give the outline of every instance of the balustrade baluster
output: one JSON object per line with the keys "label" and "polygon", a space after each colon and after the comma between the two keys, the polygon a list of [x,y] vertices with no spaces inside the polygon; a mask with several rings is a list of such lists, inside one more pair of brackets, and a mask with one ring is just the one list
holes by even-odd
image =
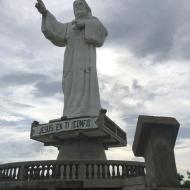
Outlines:
{"label": "balustrade baluster", "polygon": [[129,166],[127,166],[127,177],[131,177],[131,167]]}
{"label": "balustrade baluster", "polygon": [[47,165],[44,165],[44,179],[47,179]]}
{"label": "balustrade baluster", "polygon": [[143,175],[142,171],[142,167],[138,167],[138,176],[139,176]]}
{"label": "balustrade baluster", "polygon": [[5,175],[4,176],[4,171],[6,170],[2,169],[1,175],[2,179],[3,179]]}
{"label": "balustrade baluster", "polygon": [[6,171],[6,177],[8,177],[9,168],[7,168]]}
{"label": "balustrade baluster", "polygon": [[9,168],[8,171],[8,178],[10,178],[11,180],[12,176],[12,168]]}
{"label": "balustrade baluster", "polygon": [[31,178],[33,181],[34,177],[34,166],[32,166],[31,169]]}
{"label": "balustrade baluster", "polygon": [[10,170],[12,169],[8,168],[7,173],[7,175],[8,179],[11,175],[10,174]]}
{"label": "balustrade baluster", "polygon": [[6,177],[8,177],[9,169],[8,167],[6,170]]}
{"label": "balustrade baluster", "polygon": [[95,167],[94,169],[95,165],[93,164],[91,164],[91,177],[93,180],[94,176],[94,171]]}
{"label": "balustrade baluster", "polygon": [[52,164],[51,166],[48,162],[48,166],[49,170],[48,168],[49,172],[49,178],[47,179],[51,179],[52,177]]}
{"label": "balustrade baluster", "polygon": [[9,170],[9,179],[13,179],[13,169],[12,166]]}
{"label": "balustrade baluster", "polygon": [[135,167],[135,177],[138,176],[139,176],[140,172],[140,168],[139,167]]}
{"label": "balustrade baluster", "polygon": [[51,163],[50,168],[50,177],[52,180],[53,176],[54,170],[54,167]]}
{"label": "balustrade baluster", "polygon": [[35,166],[33,166],[33,180],[36,180],[37,171],[37,167]]}
{"label": "balustrade baluster", "polygon": [[126,167],[123,163],[122,165],[122,177],[125,178],[126,178],[127,174],[126,169]]}
{"label": "balustrade baluster", "polygon": [[9,171],[9,179],[13,179],[13,168],[10,168]]}
{"label": "balustrade baluster", "polygon": [[119,170],[120,165],[116,165],[117,171],[117,177],[118,177],[122,176],[120,174],[120,168]]}
{"label": "balustrade baluster", "polygon": [[100,164],[100,178],[103,178],[103,164]]}
{"label": "balustrade baluster", "polygon": [[137,176],[138,172],[138,167],[134,166],[133,175],[135,178]]}
{"label": "balustrade baluster", "polygon": [[11,176],[10,175],[10,168],[8,168],[7,171],[7,177]]}
{"label": "balustrade baluster", "polygon": [[86,164],[86,177],[88,180],[89,176],[89,164]]}
{"label": "balustrade baluster", "polygon": [[137,174],[135,175],[140,176],[142,172],[141,167],[138,166],[137,169],[138,167]]}
{"label": "balustrade baluster", "polygon": [[19,179],[20,180],[28,180],[28,167],[24,166],[23,164],[19,169],[19,173],[18,171],[19,175],[18,173]]}
{"label": "balustrade baluster", "polygon": [[66,165],[65,163],[62,167],[63,171],[62,170],[63,175],[63,179],[66,179]]}
{"label": "balustrade baluster", "polygon": [[19,172],[20,168],[18,167],[17,166],[16,173],[16,180],[19,180]]}
{"label": "balustrade baluster", "polygon": [[49,179],[52,179],[53,177],[53,172],[54,168],[53,165],[49,165]]}
{"label": "balustrade baluster", "polygon": [[110,164],[107,164],[107,178],[110,178],[111,176],[110,168]]}
{"label": "balustrade baluster", "polygon": [[28,180],[32,180],[32,166],[29,166],[28,169]]}
{"label": "balustrade baluster", "polygon": [[96,164],[94,164],[94,179],[97,179],[98,177],[98,165]]}
{"label": "balustrade baluster", "polygon": [[33,180],[36,180],[37,170],[36,166],[33,166]]}
{"label": "balustrade baluster", "polygon": [[53,178],[52,177],[52,165],[51,165],[48,163],[49,176],[48,180],[49,179]]}
{"label": "balustrade baluster", "polygon": [[61,175],[60,174],[60,166],[61,165],[57,164],[55,166],[54,164],[53,175],[53,179],[59,179]]}
{"label": "balustrade baluster", "polygon": [[43,164],[41,167],[41,178],[44,179],[45,177],[45,166]]}
{"label": "balustrade baluster", "polygon": [[100,164],[97,164],[97,178],[100,178]]}
{"label": "balustrade baluster", "polygon": [[37,165],[34,167],[34,178],[36,181],[39,177],[39,169]]}
{"label": "balustrade baluster", "polygon": [[31,180],[32,178],[32,171],[31,167],[32,166],[28,167],[28,179]]}
{"label": "balustrade baluster", "polygon": [[5,176],[7,176],[8,170],[6,167],[4,174],[5,172]]}
{"label": "balustrade baluster", "polygon": [[130,167],[132,168],[131,171],[131,177],[132,177],[136,176],[133,174],[135,174],[135,170],[134,166]]}
{"label": "balustrade baluster", "polygon": [[144,176],[146,175],[146,169],[143,165],[142,167],[142,171],[141,175]]}
{"label": "balustrade baluster", "polygon": [[47,171],[46,178],[49,179],[50,177],[50,165],[48,164],[46,165]]}
{"label": "balustrade baluster", "polygon": [[86,179],[86,164],[82,162],[80,162],[79,167],[79,179]]}
{"label": "balustrade baluster", "polygon": [[105,164],[100,165],[102,166],[102,178],[105,178]]}
{"label": "balustrade baluster", "polygon": [[72,171],[73,167],[73,164],[69,164],[68,167],[69,165],[69,179],[72,179],[73,173],[73,169]]}
{"label": "balustrade baluster", "polygon": [[52,171],[51,178],[54,179],[55,179],[55,174],[56,166],[55,165],[51,165]]}
{"label": "balustrade baluster", "polygon": [[79,164],[75,164],[76,169],[75,172],[75,178],[78,179],[79,177]]}
{"label": "balustrade baluster", "polygon": [[75,181],[76,177],[76,164],[74,164],[76,163],[72,164],[72,172],[71,179],[74,179]]}
{"label": "balustrade baluster", "polygon": [[69,179],[70,177],[70,164],[67,164],[66,167],[66,179]]}
{"label": "balustrade baluster", "polygon": [[63,180],[64,178],[64,165],[60,165],[60,170],[59,168],[60,172],[60,179]]}
{"label": "balustrade baluster", "polygon": [[13,177],[14,171],[14,167],[11,167],[9,173],[9,178],[11,179],[15,179]]}
{"label": "balustrade baluster", "polygon": [[115,170],[115,165],[113,163],[112,168],[112,178],[115,178],[116,175]]}
{"label": "balustrade baluster", "polygon": [[17,176],[16,171],[17,173],[17,168],[13,168],[13,176],[12,176],[14,180],[15,180]]}
{"label": "balustrade baluster", "polygon": [[30,171],[30,179],[33,180],[34,176],[34,168],[33,167],[35,166],[31,166]]}
{"label": "balustrade baluster", "polygon": [[70,165],[68,163],[66,166],[66,179],[69,179],[70,177]]}
{"label": "balustrade baluster", "polygon": [[42,165],[39,165],[38,168],[38,175],[39,173],[38,177],[39,179],[43,179],[42,176]]}
{"label": "balustrade baluster", "polygon": [[89,170],[88,174],[88,178],[91,179],[92,179],[92,164],[89,164],[89,167],[88,172]]}
{"label": "balustrade baluster", "polygon": [[3,169],[3,176],[5,176],[5,173],[6,169]]}
{"label": "balustrade baluster", "polygon": [[144,176],[144,167],[140,166],[142,167],[139,167],[139,174],[140,176]]}
{"label": "balustrade baluster", "polygon": [[33,166],[32,169],[32,179],[35,180],[35,166]]}
{"label": "balustrade baluster", "polygon": [[3,179],[5,175],[4,174],[5,170],[3,168],[2,171],[2,173],[1,174]]}

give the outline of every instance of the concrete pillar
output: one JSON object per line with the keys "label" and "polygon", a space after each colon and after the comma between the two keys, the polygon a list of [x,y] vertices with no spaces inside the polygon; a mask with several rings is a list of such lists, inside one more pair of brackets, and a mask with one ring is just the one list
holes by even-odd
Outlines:
{"label": "concrete pillar", "polygon": [[65,140],[63,144],[63,146],[60,146],[58,155],[57,160],[106,160],[105,148],[100,140],[93,139],[81,137],[77,137],[79,138]]}
{"label": "concrete pillar", "polygon": [[133,145],[133,151],[136,157],[144,157],[146,166],[146,177],[148,187],[177,187],[179,186],[177,178],[177,173],[174,152],[174,148],[179,128],[180,124],[178,122],[175,118],[163,117],[143,116],[139,116],[136,131],[135,137]]}

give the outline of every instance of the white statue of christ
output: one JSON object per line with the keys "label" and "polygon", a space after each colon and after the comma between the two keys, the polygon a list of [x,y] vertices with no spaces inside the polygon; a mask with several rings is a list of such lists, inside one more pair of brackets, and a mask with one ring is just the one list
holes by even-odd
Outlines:
{"label": "white statue of christ", "polygon": [[54,16],[47,10],[42,0],[37,0],[36,7],[42,15],[42,31],[46,38],[50,40],[54,45],[61,47],[66,47],[64,58],[63,79],[62,83],[64,96],[64,105],[63,116],[69,118],[79,117],[84,116],[98,116],[99,112],[101,108],[99,90],[97,74],[96,63],[96,47],[100,47],[102,46],[107,35],[107,30],[103,25],[97,18],[92,16],[91,10],[85,0],[75,0],[73,6],[74,10],[75,20],[71,22],[66,23],[62,23],[58,22]]}

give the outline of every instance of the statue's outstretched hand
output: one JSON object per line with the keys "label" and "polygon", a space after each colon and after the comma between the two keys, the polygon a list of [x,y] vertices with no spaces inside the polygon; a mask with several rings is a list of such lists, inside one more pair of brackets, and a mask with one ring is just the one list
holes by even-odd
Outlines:
{"label": "statue's outstretched hand", "polygon": [[35,6],[41,14],[45,16],[47,14],[47,10],[45,5],[42,0],[37,0],[37,2]]}

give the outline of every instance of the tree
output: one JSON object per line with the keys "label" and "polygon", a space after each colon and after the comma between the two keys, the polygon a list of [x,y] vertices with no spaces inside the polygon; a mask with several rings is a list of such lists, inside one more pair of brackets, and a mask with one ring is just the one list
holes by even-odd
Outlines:
{"label": "tree", "polygon": [[180,186],[186,188],[190,188],[190,173],[188,170],[187,173],[187,178],[189,179],[184,179],[184,176],[178,173],[178,180],[180,184]]}

